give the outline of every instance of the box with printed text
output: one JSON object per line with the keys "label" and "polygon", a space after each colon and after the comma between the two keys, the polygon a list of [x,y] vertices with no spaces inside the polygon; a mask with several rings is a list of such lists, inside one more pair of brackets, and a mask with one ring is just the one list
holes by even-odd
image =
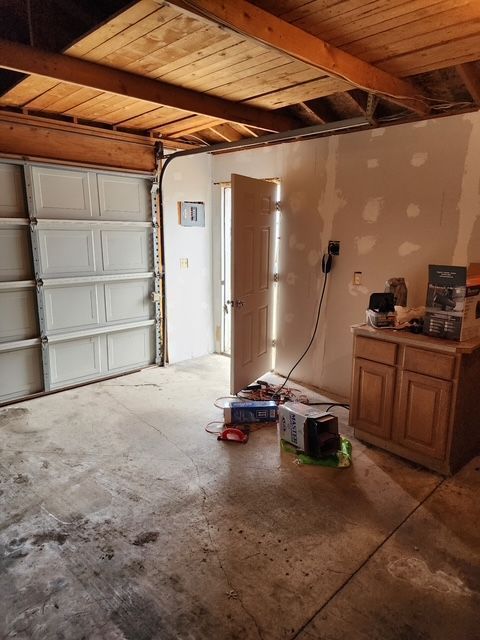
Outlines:
{"label": "box with printed text", "polygon": [[459,341],[469,340],[480,335],[480,263],[472,263],[467,267],[440,265],[429,265],[429,277],[424,324],[424,334],[436,337]]}

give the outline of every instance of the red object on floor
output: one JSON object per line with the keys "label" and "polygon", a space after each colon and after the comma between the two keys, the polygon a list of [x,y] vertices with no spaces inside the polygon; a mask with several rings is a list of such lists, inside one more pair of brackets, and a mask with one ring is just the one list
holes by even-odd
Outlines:
{"label": "red object on floor", "polygon": [[242,443],[246,443],[248,440],[248,434],[236,428],[229,427],[225,429],[218,435],[217,440],[222,441],[230,441]]}

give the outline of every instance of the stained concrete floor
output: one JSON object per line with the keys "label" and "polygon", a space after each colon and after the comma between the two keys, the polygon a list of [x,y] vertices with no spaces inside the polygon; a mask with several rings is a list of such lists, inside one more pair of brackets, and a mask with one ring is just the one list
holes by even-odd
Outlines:
{"label": "stained concrete floor", "polygon": [[342,470],[297,466],[290,455],[279,452],[275,430],[268,428],[255,432],[246,445],[218,442],[202,430],[205,423],[220,416],[211,401],[227,392],[227,360],[217,355],[162,369],[152,369],[1,409],[0,514],[1,571],[0,578],[0,637],[7,639],[178,640],[283,639],[474,640],[480,637],[480,459],[474,460],[452,479],[446,479],[353,440],[354,465]]}

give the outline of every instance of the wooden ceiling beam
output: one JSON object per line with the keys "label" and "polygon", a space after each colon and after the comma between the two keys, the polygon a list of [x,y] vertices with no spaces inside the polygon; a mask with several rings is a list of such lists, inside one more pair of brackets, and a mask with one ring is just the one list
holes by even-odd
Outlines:
{"label": "wooden ceiling beam", "polygon": [[326,98],[319,98],[305,102],[305,106],[314,113],[325,123],[332,122],[339,119],[337,115],[333,110],[329,104]]}
{"label": "wooden ceiling beam", "polygon": [[48,77],[59,81],[148,102],[154,105],[168,106],[222,120],[257,127],[266,131],[280,132],[298,127],[298,121],[288,116],[248,105],[237,103],[221,98],[170,84],[92,62],[61,54],[48,52],[22,44],[0,39],[0,67],[14,71]]}
{"label": "wooden ceiling beam", "polygon": [[155,170],[155,147],[156,139],[144,136],[121,133],[109,130],[39,117],[0,110],[0,153],[17,156],[27,159],[44,159],[78,164],[97,165],[152,172]]}
{"label": "wooden ceiling beam", "polygon": [[456,67],[457,71],[466,87],[476,104],[480,106],[480,74],[475,63],[474,62],[461,64]]}
{"label": "wooden ceiling beam", "polygon": [[245,137],[259,137],[259,132],[254,129],[238,123],[231,123],[232,128],[239,132],[240,133],[242,138]]}
{"label": "wooden ceiling beam", "polygon": [[380,69],[338,48],[286,21],[244,0],[236,0],[230,3],[223,0],[168,0],[166,4],[172,5],[192,14],[223,25],[244,36],[266,45],[333,76],[348,82],[353,86],[378,95],[386,99],[409,109],[423,116],[427,115],[430,110],[425,98],[415,86]]}
{"label": "wooden ceiling beam", "polygon": [[230,142],[237,141],[243,139],[243,137],[239,131],[238,131],[229,124],[225,123],[226,124],[221,124],[217,126],[213,129],[215,133],[222,137],[225,141]]}
{"label": "wooden ceiling beam", "polygon": [[328,121],[319,115],[305,103],[302,102],[297,104],[290,107],[290,111],[296,115],[304,122],[309,125],[324,124]]}
{"label": "wooden ceiling beam", "polygon": [[376,125],[376,121],[374,115],[375,110],[378,104],[378,101],[374,95],[370,97],[361,91],[359,90],[351,90],[353,91],[343,93],[342,96],[345,100],[350,102],[357,112],[365,116],[368,121],[373,125]]}

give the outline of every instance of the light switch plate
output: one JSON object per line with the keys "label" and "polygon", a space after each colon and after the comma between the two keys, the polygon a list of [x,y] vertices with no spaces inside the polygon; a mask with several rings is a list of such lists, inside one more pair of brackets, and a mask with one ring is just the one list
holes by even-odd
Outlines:
{"label": "light switch plate", "polygon": [[188,269],[189,267],[189,263],[188,258],[181,258],[180,261],[180,268],[183,269]]}

